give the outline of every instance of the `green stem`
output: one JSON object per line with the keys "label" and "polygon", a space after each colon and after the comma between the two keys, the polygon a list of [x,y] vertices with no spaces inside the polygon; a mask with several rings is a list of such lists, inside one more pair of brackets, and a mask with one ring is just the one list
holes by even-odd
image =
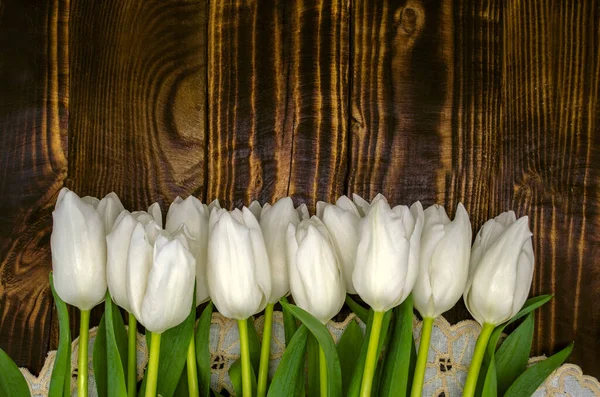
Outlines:
{"label": "green stem", "polygon": [[241,366],[242,372],[242,383],[243,397],[252,397],[251,369],[248,331],[247,324],[247,320],[238,320],[238,326],[240,341]]}
{"label": "green stem", "polygon": [[328,397],[328,382],[327,363],[325,355],[323,348],[319,344],[319,363],[320,377],[319,375],[320,383],[320,397]]}
{"label": "green stem", "polygon": [[146,386],[145,397],[155,397],[157,388],[157,381],[159,362],[161,335],[162,334],[158,333],[151,332],[150,348],[149,359],[147,370],[147,381]]}
{"label": "green stem", "polygon": [[274,305],[271,303],[266,306],[265,310],[263,331],[259,371],[257,390],[257,397],[263,397],[266,395],[268,375],[270,354],[270,346]]}
{"label": "green stem", "polygon": [[370,397],[374,374],[376,369],[378,358],[377,354],[383,319],[385,312],[378,312],[374,312],[369,341],[366,360],[363,375],[360,394],[361,397]]}
{"label": "green stem", "polygon": [[463,393],[463,397],[473,397],[475,393],[479,372],[487,346],[490,337],[496,325],[484,323],[476,344],[474,354],[469,369]]}
{"label": "green stem", "polygon": [[78,397],[88,397],[88,352],[89,330],[90,310],[81,310],[80,321],[79,349],[78,354]]}
{"label": "green stem", "polygon": [[434,318],[424,317],[423,320],[418,354],[417,359],[412,386],[411,397],[422,397],[422,392],[425,372],[432,331],[434,320]]}
{"label": "green stem", "polygon": [[136,346],[137,328],[137,321],[135,317],[132,313],[129,313],[128,330],[128,379],[127,383],[128,393],[128,397],[135,397],[137,389],[137,365],[136,358],[137,350]]}
{"label": "green stem", "polygon": [[187,371],[188,385],[189,397],[196,397],[199,395],[198,388],[198,380],[196,359],[195,350],[195,339],[193,334],[189,344],[187,355]]}

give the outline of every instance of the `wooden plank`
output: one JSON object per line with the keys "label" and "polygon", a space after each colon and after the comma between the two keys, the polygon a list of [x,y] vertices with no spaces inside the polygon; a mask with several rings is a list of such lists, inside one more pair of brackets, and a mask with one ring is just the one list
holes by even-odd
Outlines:
{"label": "wooden plank", "polygon": [[211,200],[217,197],[225,207],[248,205],[252,200],[257,199],[262,202],[271,201],[287,195],[291,152],[291,135],[284,131],[287,83],[286,47],[284,43],[284,1],[231,1],[211,2],[209,24],[209,59],[208,74],[209,120],[207,198]]}
{"label": "wooden plank", "polygon": [[51,263],[49,240],[51,231],[53,206],[67,172],[66,135],[68,100],[68,64],[67,54],[68,0],[38,1],[5,0],[0,3],[0,104],[0,219],[0,346],[21,366],[26,366],[35,373],[39,372],[45,359],[49,343],[52,303],[48,280]]}
{"label": "wooden plank", "polygon": [[225,206],[240,206],[256,199],[262,202],[271,201],[290,194],[297,203],[305,202],[312,208],[318,199],[331,200],[343,192],[346,158],[348,45],[348,1],[306,3],[301,1],[283,4],[282,0],[272,1],[228,1],[211,3],[209,29],[209,111],[208,197],[221,199]]}
{"label": "wooden plank", "polygon": [[[69,122],[69,173],[66,185],[81,195],[103,196],[111,191],[116,191],[128,210],[146,209],[152,202],[159,202],[165,214],[171,201],[178,195],[185,196],[192,194],[204,199],[205,179],[206,44],[207,0],[142,0],[93,2],[73,0],[71,6],[70,51],[71,108]],[[98,322],[102,309],[97,309],[93,314],[92,323]]]}
{"label": "wooden plank", "polygon": [[344,0],[322,2],[297,1],[290,7],[286,6],[286,25],[288,29],[286,44],[289,48],[289,83],[285,131],[292,136],[292,151],[288,194],[297,204],[304,203],[313,211],[318,200],[334,201],[344,192],[348,161],[348,106],[350,98],[348,78],[350,65],[350,17],[349,2]]}
{"label": "wooden plank", "polygon": [[[479,2],[465,2],[437,1],[431,2],[382,0],[378,1],[356,0],[353,12],[353,61],[351,135],[348,193],[356,193],[370,200],[378,193],[383,193],[392,204],[410,204],[419,199],[425,207],[435,203],[445,205],[449,214],[453,214],[458,203],[464,203],[477,228],[489,217],[490,192],[487,188],[495,163],[489,159],[493,146],[489,136],[493,133],[495,113],[493,97],[499,95],[500,70],[493,48],[482,48],[500,23],[493,11],[484,22]],[[454,309],[444,314],[451,322],[468,318],[468,312],[461,300]]]}
{"label": "wooden plank", "polygon": [[453,84],[453,22],[451,1],[424,2],[383,0],[379,1],[356,0],[353,12],[353,62],[351,160],[348,191],[360,194],[369,199],[381,192],[393,203],[411,203],[420,199],[425,206],[444,199],[444,191],[438,187],[439,174],[444,175],[449,159],[443,157],[440,148],[450,140]]}
{"label": "wooden plank", "polygon": [[70,35],[71,91],[71,103],[69,141],[70,164],[67,185],[82,195],[102,196],[114,190],[128,209],[144,209],[154,201],[159,201],[164,211],[176,195],[187,195],[191,193],[204,198],[205,117],[206,101],[206,52],[207,0],[197,0],[141,1],[143,0],[93,2],[73,0]]}
{"label": "wooden plank", "polygon": [[550,354],[575,339],[575,349],[570,360],[580,365],[586,374],[600,376],[600,343],[597,337],[600,327],[600,311],[596,308],[600,297],[600,217],[599,213],[600,153],[598,149],[600,141],[600,1],[558,1],[533,0],[507,2],[504,20],[502,107],[503,125],[499,130],[500,171],[494,187],[503,210],[514,208],[521,215],[529,215],[534,236],[534,248],[536,255],[533,294],[554,293],[556,298],[536,317],[535,354]]}

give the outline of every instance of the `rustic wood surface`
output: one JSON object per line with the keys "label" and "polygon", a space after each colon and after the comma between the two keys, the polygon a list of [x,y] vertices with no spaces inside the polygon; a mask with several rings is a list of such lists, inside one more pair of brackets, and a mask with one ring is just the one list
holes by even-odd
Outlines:
{"label": "rustic wood surface", "polygon": [[[193,194],[208,201],[218,197],[225,206],[240,206],[256,199],[264,203],[288,195],[313,209],[317,200],[333,200],[340,194],[357,193],[369,198],[382,191],[394,203],[444,203],[450,211],[463,201],[477,229],[494,214],[511,209],[530,218],[537,258],[532,294],[553,293],[556,298],[537,315],[534,354],[550,354],[575,339],[575,350],[570,359],[589,374],[600,377],[600,197],[600,0],[485,0],[425,0],[245,1],[172,0],[166,1],[0,0],[0,345],[21,365],[39,372],[47,351],[56,344],[57,327],[48,286],[51,213],[58,190],[64,185],[83,195],[103,196],[114,189],[129,209],[142,209],[157,200],[165,211],[174,196]],[[469,316],[461,303],[445,316],[454,322]]]}

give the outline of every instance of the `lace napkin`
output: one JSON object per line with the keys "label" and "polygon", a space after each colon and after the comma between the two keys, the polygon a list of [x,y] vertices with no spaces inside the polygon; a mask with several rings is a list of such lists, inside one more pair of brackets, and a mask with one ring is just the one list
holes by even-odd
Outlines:
{"label": "lace napkin", "polygon": [[[424,396],[448,397],[461,396],[462,391],[480,327],[476,322],[471,320],[464,321],[452,326],[441,316],[435,322],[432,334],[423,391]],[[239,342],[236,322],[214,313],[212,317],[210,341],[211,363],[212,370],[211,385],[213,389],[233,391],[228,375],[229,366],[239,357]],[[533,397],[560,396],[586,397],[600,396],[600,384],[596,378],[584,375],[578,365],[564,364],[554,372],[536,392]],[[34,376],[26,369],[20,368],[30,387],[33,397],[47,396],[56,352],[51,350],[38,377]],[[271,346],[270,374],[273,375],[285,349],[285,341],[282,312],[274,312]],[[148,359],[145,336],[138,333],[137,342],[138,379],[142,378]],[[342,322],[329,322],[328,328],[336,343],[350,321],[358,321],[364,331],[364,325],[352,314]],[[97,397],[92,368],[92,348],[96,333],[96,327],[90,330],[89,347],[89,397]],[[71,384],[72,396],[77,396],[76,386],[78,339],[72,342],[72,379]],[[422,324],[415,318],[413,327],[415,340],[418,348]],[[264,320],[262,316],[254,320],[257,331],[261,337]],[[530,364],[543,360],[543,356],[530,359]]]}

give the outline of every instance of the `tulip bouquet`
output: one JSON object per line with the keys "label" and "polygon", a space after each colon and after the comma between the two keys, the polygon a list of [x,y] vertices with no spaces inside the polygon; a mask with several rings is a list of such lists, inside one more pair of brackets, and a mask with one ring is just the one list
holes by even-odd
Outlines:
{"label": "tulip bouquet", "polygon": [[[216,200],[207,206],[194,197],[176,198],[167,212],[165,226],[160,208],[155,203],[146,211],[128,212],[113,192],[102,199],[80,197],[64,187],[57,200],[51,242],[53,271],[49,277],[59,316],[60,338],[50,386],[51,397],[70,396],[71,339],[67,303],[79,309],[78,396],[88,396],[88,333],[91,309],[103,302],[104,312],[93,348],[93,369],[98,396],[221,396],[210,388],[210,322],[213,306],[224,316],[238,321],[240,358],[228,371],[237,396],[421,396],[430,341],[434,320],[463,299],[469,311],[482,326],[464,387],[464,396],[530,396],[551,372],[567,358],[573,345],[527,369],[533,334],[533,311],[551,298],[547,295],[527,300],[533,276],[534,258],[527,216],[518,220],[512,210],[486,222],[472,242],[472,229],[466,209],[459,203],[453,221],[438,204],[424,210],[420,202],[392,207],[381,194],[369,202],[358,196],[339,198],[335,204],[317,202],[316,214],[311,217],[305,205],[295,208],[291,198],[282,198],[272,205],[255,202],[241,209],[224,210]],[[14,363],[0,349],[0,395],[29,396],[28,387]],[[282,308],[287,346],[272,379],[268,375],[273,315],[276,304]],[[345,303],[367,327],[364,334],[356,321],[351,322],[336,346],[325,325],[341,311]],[[136,372],[136,339],[138,324],[145,329],[150,359],[140,384]],[[417,352],[412,329],[414,308],[423,319],[420,341]],[[261,343],[251,319],[263,310],[265,320]],[[501,342],[505,328],[518,320],[520,324]]]}

